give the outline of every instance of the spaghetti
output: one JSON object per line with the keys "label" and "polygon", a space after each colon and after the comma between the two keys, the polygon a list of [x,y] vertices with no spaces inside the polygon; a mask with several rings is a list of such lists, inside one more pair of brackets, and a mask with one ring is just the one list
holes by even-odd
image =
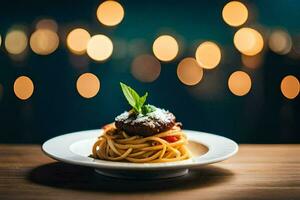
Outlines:
{"label": "spaghetti", "polygon": [[186,146],[187,142],[187,138],[180,128],[179,124],[175,124],[172,128],[168,130],[151,136],[145,137],[137,135],[133,136],[130,136],[123,131],[119,130],[115,127],[114,123],[107,125],[103,128],[104,132],[98,139],[95,143],[92,150],[92,157],[98,159],[114,161],[127,161],[135,163],[155,163],[177,161],[184,160],[190,158],[190,154]]}

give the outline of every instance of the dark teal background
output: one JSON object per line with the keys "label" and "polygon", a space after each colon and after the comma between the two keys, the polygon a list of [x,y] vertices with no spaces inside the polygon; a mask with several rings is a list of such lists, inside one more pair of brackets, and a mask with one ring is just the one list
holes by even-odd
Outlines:
{"label": "dark teal background", "polygon": [[[285,75],[292,74],[300,80],[300,60],[286,56],[278,56],[266,48],[263,66],[256,70],[251,70],[243,67],[241,61],[239,52],[233,47],[232,38],[237,29],[228,26],[222,19],[221,12],[227,1],[174,1],[120,1],[125,8],[125,17],[121,24],[113,28],[104,27],[96,20],[95,13],[100,1],[69,0],[53,1],[36,1],[32,0],[22,1],[1,1],[0,14],[0,33],[3,37],[13,24],[22,24],[27,28],[28,34],[34,30],[34,22],[43,17],[55,19],[59,26],[59,34],[61,38],[60,46],[53,54],[46,56],[35,55],[30,49],[24,61],[20,62],[13,61],[8,55],[2,44],[0,54],[0,82],[3,86],[4,93],[0,103],[0,143],[40,143],[51,137],[74,131],[99,128],[104,124],[112,121],[116,115],[126,110],[128,106],[120,91],[119,82],[124,82],[137,89],[140,93],[149,92],[149,103],[168,109],[173,112],[186,128],[222,135],[243,143],[300,143],[300,105],[299,96],[293,100],[288,100],[280,93],[280,82]],[[81,26],[87,28],[91,34],[103,33],[112,38],[113,42],[117,40],[131,41],[137,38],[146,44],[138,50],[142,53],[152,53],[151,46],[156,37],[161,34],[170,34],[181,40],[180,53],[177,59],[170,63],[162,63],[162,70],[158,79],[152,83],[141,83],[130,74],[130,66],[134,57],[128,54],[125,58],[119,58],[114,55],[107,62],[99,63],[89,60],[88,65],[79,69],[72,66],[70,62],[70,54],[64,43],[66,32],[77,26]],[[294,38],[300,36],[300,1],[294,0],[278,0],[274,1],[259,0],[255,1],[244,1],[249,8],[251,17],[245,26],[256,27],[257,25],[266,29],[281,27],[285,28]],[[205,40],[211,40],[217,42],[222,50],[222,58],[221,63],[215,70],[205,71],[203,80],[197,86],[189,87],[183,85],[176,76],[176,68],[179,61],[186,56],[193,56],[197,44]],[[83,99],[77,92],[75,86],[76,80],[83,72],[91,72],[97,75],[101,82],[101,88],[99,94],[91,99]],[[236,70],[244,70],[251,76],[253,84],[250,93],[243,97],[234,96],[228,89],[227,82],[229,75]],[[21,101],[14,96],[13,89],[14,80],[20,75],[26,75],[32,78],[35,85],[34,95],[27,101]],[[84,55],[83,60],[88,60]]]}

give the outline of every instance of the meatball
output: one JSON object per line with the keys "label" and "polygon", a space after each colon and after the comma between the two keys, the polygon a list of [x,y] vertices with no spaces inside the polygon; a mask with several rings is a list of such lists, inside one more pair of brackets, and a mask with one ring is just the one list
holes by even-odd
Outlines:
{"label": "meatball", "polygon": [[163,109],[157,108],[156,107],[155,111],[145,114],[147,115],[138,114],[131,112],[125,112],[115,118],[115,126],[119,129],[124,131],[129,135],[151,136],[170,129],[175,125],[176,121],[176,119],[174,115],[170,112]]}

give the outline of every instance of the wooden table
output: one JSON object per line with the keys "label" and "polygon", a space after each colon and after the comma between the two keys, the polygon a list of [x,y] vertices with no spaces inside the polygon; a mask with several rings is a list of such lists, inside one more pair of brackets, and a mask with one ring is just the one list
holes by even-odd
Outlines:
{"label": "wooden table", "polygon": [[41,200],[46,199],[65,200],[70,199],[74,200],[79,199],[103,200],[116,199],[162,199],[177,200],[200,199],[218,199],[222,200],[249,199],[276,199],[293,200],[300,199],[300,145],[240,145],[239,153],[235,156],[227,161],[191,171],[189,175],[180,178],[157,181],[144,181],[122,180],[110,178],[98,175],[92,169],[84,167],[69,165],[54,161],[43,154],[38,145],[0,145],[0,200],[19,199]]}

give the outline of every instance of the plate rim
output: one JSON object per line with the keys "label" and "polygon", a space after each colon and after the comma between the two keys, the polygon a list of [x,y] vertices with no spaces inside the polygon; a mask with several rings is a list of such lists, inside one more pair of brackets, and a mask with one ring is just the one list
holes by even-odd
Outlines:
{"label": "plate rim", "polygon": [[[80,141],[80,140],[76,140],[69,144],[67,149],[65,150],[71,158],[65,158],[58,156],[54,155],[54,153],[49,152],[48,145],[52,143],[65,137],[73,137],[77,136],[81,134],[89,134],[91,135],[97,132],[99,136],[103,131],[103,129],[93,129],[91,130],[77,131],[60,135],[52,138],[43,143],[41,147],[42,151],[48,156],[53,159],[63,162],[71,164],[84,166],[91,167],[99,169],[122,170],[157,170],[161,169],[165,170],[172,169],[189,169],[200,166],[214,163],[223,161],[231,157],[237,153],[239,148],[236,142],[226,137],[200,131],[190,130],[184,129],[183,131],[189,136],[193,135],[198,138],[200,138],[203,136],[221,141],[227,142],[227,145],[230,145],[231,151],[228,153],[216,158],[209,159],[209,156],[211,156],[212,150],[218,151],[217,147],[213,146],[210,144],[205,143],[205,141],[197,141],[202,144],[208,148],[208,152],[200,156],[195,157],[188,160],[171,162],[165,163],[132,163],[126,162],[104,161],[83,156],[76,154],[70,150],[70,146],[76,142]],[[92,139],[87,136],[85,138],[81,138],[81,140]],[[205,157],[208,157],[208,159],[204,160]],[[92,163],[91,160],[95,160]]]}

